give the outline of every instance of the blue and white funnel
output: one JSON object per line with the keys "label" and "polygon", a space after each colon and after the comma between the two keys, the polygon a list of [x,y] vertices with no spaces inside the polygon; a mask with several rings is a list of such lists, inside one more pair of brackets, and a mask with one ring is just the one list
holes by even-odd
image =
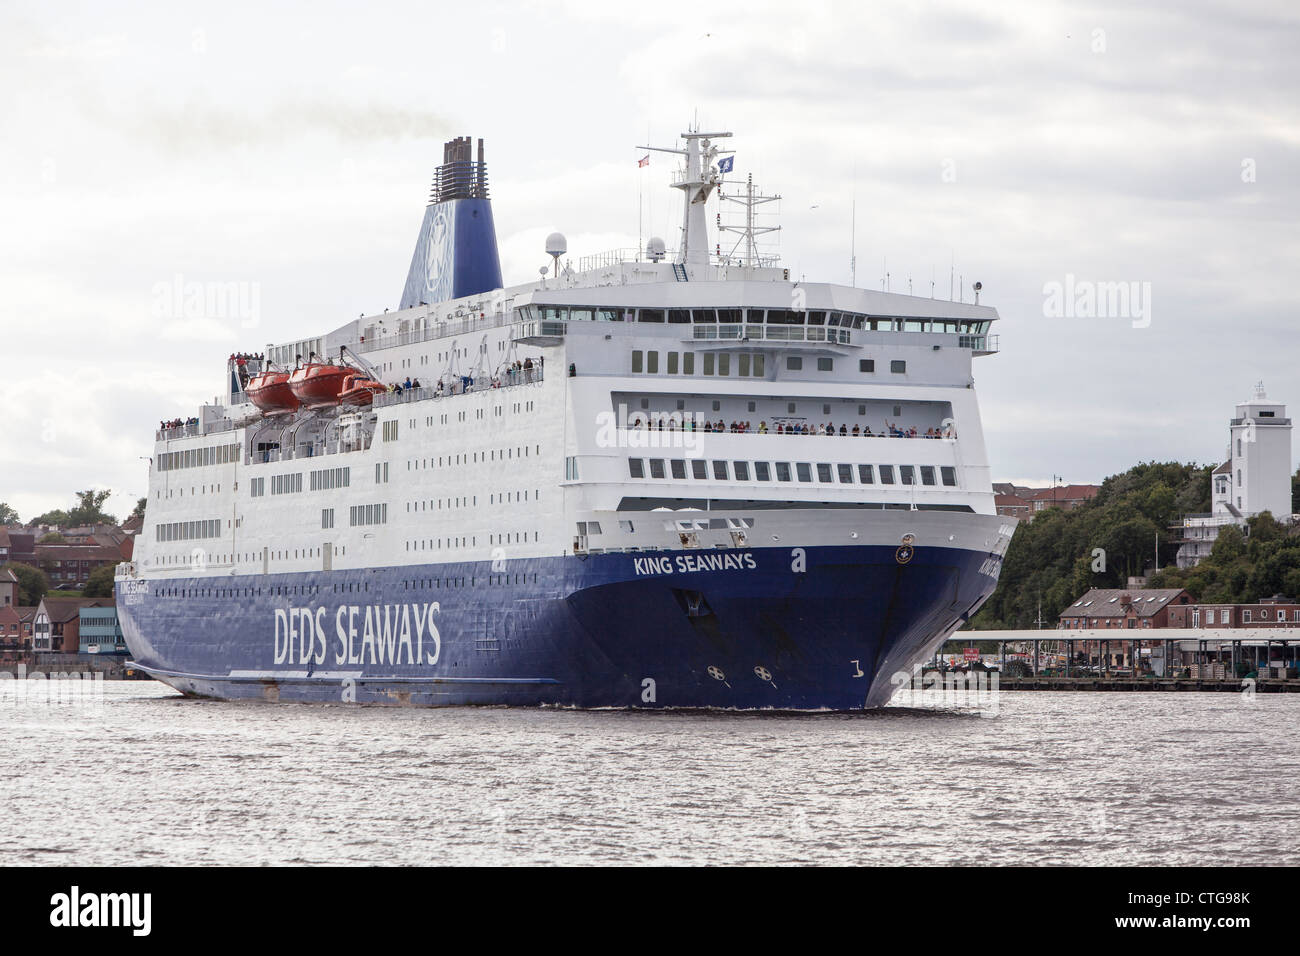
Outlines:
{"label": "blue and white funnel", "polygon": [[445,144],[443,164],[436,170],[429,204],[426,210],[401,299],[400,308],[437,303],[501,288],[503,283],[483,154],[483,139],[478,140],[478,162],[471,160],[471,141],[469,137],[460,137]]}

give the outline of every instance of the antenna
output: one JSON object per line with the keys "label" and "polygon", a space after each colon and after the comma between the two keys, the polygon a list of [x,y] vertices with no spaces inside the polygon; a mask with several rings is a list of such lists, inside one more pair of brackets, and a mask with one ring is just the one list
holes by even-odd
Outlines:
{"label": "antenna", "polygon": [[741,196],[719,194],[720,201],[737,203],[744,207],[744,225],[725,225],[718,214],[717,227],[720,232],[731,232],[738,233],[740,237],[732,248],[732,252],[743,243],[744,253],[741,260],[743,265],[748,268],[754,268],[777,261],[775,256],[764,256],[760,254],[757,241],[758,236],[780,231],[781,226],[760,226],[755,223],[756,208],[761,205],[780,200],[781,195],[765,196],[755,191],[752,174],[748,174],[746,182],[745,191]]}
{"label": "antenna", "polygon": [[851,285],[856,288],[856,254],[855,250],[856,244],[856,196],[854,192],[852,203],[851,224],[851,256],[850,260],[851,278]]}
{"label": "antenna", "polygon": [[731,132],[703,132],[696,128],[679,135],[686,143],[686,148],[667,148],[644,146],[637,148],[682,155],[685,164],[671,186],[682,190],[684,207],[681,245],[677,261],[689,267],[707,267],[709,255],[706,212],[705,207],[710,194],[722,181],[722,175],[714,166],[714,159],[723,152],[709,141],[713,139],[731,137]]}

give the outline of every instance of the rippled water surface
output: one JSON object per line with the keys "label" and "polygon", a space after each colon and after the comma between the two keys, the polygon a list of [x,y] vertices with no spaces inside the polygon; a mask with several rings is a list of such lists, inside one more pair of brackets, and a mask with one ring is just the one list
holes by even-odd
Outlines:
{"label": "rippled water surface", "polygon": [[185,700],[154,682],[104,683],[102,706],[86,708],[20,698],[14,681],[0,681],[0,795],[0,864],[566,863],[1299,864],[1300,695],[1002,693],[996,716],[895,709],[864,715],[806,716],[480,709],[418,710]]}

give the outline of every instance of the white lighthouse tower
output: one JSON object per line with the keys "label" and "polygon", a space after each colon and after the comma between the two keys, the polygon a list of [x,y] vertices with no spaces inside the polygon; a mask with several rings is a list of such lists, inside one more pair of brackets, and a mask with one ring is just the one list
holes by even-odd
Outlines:
{"label": "white lighthouse tower", "polygon": [[1284,404],[1269,401],[1261,382],[1256,388],[1253,398],[1237,405],[1231,425],[1229,500],[1241,517],[1248,517],[1268,510],[1276,520],[1285,520],[1292,512],[1291,470],[1291,424]]}

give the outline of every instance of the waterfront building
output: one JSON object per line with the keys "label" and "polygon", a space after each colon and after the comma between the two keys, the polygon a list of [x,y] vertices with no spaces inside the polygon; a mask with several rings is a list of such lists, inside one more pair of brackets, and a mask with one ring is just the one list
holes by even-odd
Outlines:
{"label": "waterfront building", "polygon": [[114,654],[127,655],[127,649],[118,618],[116,604],[111,602],[102,606],[79,607],[79,654]]}
{"label": "waterfront building", "polygon": [[1183,588],[1164,589],[1091,589],[1059,614],[1059,627],[1065,629],[1142,629],[1167,627],[1170,608],[1190,604],[1193,599]]}
{"label": "waterfront building", "polygon": [[64,653],[73,654],[80,652],[80,638],[81,610],[88,607],[111,607],[114,603],[112,598],[94,599],[55,598],[47,596],[41,600],[34,617],[32,639],[32,650],[38,652]]}

